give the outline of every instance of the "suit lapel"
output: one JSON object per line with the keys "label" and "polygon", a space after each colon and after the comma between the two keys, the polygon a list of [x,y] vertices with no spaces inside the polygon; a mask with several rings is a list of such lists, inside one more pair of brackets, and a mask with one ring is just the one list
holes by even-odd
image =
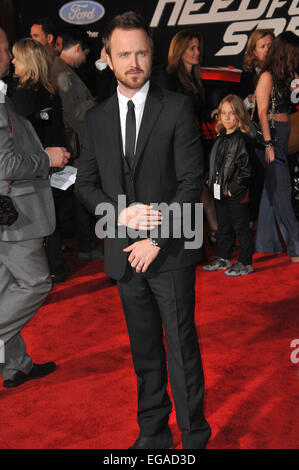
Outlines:
{"label": "suit lapel", "polygon": [[163,107],[163,96],[160,88],[157,87],[151,83],[145,105],[142,119],[137,141],[136,152],[134,161],[133,172],[134,174],[146,144],[149,138],[153,128]]}
{"label": "suit lapel", "polygon": [[19,126],[18,127],[19,130],[21,125],[25,130],[28,136],[31,141],[34,140],[37,145],[42,149],[43,149],[43,147],[37,134],[32,125],[30,121],[17,113],[14,108],[13,104],[9,98],[7,96],[6,103],[7,107],[10,119],[11,119],[12,127],[12,131],[14,135],[14,122],[18,121]]}
{"label": "suit lapel", "polygon": [[111,99],[107,101],[105,108],[107,114],[107,118],[106,122],[107,130],[106,135],[107,137],[106,146],[109,157],[113,162],[114,174],[115,182],[119,184],[123,193],[123,170],[122,172],[123,164],[123,156],[122,143],[120,122],[119,111],[119,107],[118,103],[117,94],[114,94]]}

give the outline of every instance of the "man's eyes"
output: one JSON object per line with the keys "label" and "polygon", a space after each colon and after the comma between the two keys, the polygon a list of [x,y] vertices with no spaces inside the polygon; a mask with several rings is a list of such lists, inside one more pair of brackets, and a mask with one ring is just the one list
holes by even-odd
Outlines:
{"label": "man's eyes", "polygon": [[[140,51],[136,53],[138,54],[136,55],[145,56],[147,55],[147,51]],[[122,52],[124,53],[120,53],[119,56],[122,57],[128,57],[130,53],[128,52]]]}

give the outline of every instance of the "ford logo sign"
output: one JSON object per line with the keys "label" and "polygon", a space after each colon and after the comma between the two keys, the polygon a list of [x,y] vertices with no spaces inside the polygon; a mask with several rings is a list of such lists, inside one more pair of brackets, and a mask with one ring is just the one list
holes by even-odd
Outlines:
{"label": "ford logo sign", "polygon": [[77,25],[84,25],[93,23],[97,21],[103,17],[105,13],[105,9],[100,3],[93,1],[87,1],[83,0],[81,1],[73,1],[66,4],[60,8],[59,12],[59,16],[66,22]]}

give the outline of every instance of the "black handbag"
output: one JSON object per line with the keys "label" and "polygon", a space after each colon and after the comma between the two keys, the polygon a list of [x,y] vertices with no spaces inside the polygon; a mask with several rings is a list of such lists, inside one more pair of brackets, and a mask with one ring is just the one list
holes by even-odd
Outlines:
{"label": "black handbag", "polygon": [[250,135],[254,142],[254,144],[256,147],[264,149],[265,147],[264,138],[260,125],[255,121],[251,120],[250,123]]}
{"label": "black handbag", "polygon": [[[7,195],[0,195],[0,225],[9,226],[13,224],[18,218],[19,215],[17,211],[14,206],[13,202],[10,196],[11,189],[13,181],[9,181]],[[12,130],[12,136],[13,134],[13,127],[11,118],[10,118]]]}
{"label": "black handbag", "polygon": [[17,220],[18,216],[18,212],[17,212],[11,199],[8,195],[0,195],[0,225],[5,225],[9,226],[11,225]]}
{"label": "black handbag", "polygon": [[80,157],[80,147],[79,138],[77,132],[71,127],[66,127],[65,130],[65,146],[68,152],[70,152],[71,156],[70,160],[74,161]]}

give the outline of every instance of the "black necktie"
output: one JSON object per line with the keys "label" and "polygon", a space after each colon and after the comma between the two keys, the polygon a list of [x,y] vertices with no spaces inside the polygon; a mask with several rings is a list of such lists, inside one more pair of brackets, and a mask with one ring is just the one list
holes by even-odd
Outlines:
{"label": "black necktie", "polygon": [[125,148],[125,155],[131,169],[133,167],[134,159],[135,148],[136,130],[136,122],[135,117],[134,104],[132,100],[129,100],[127,104],[128,108],[126,119],[126,125]]}

